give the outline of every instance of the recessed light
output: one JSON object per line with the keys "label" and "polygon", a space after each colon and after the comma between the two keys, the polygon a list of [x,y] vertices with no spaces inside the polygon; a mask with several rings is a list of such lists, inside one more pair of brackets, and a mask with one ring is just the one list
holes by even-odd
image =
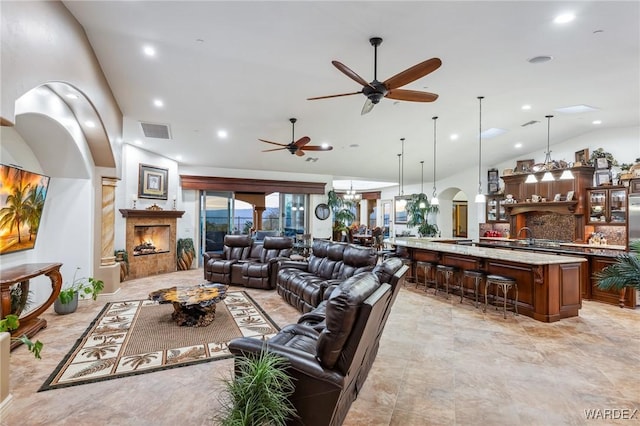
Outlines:
{"label": "recessed light", "polygon": [[544,63],[552,60],[553,58],[553,56],[547,55],[539,55],[541,56],[536,56],[528,59],[528,62],[533,64]]}
{"label": "recessed light", "polygon": [[147,56],[151,57],[155,56],[156,52],[155,48],[154,48],[151,46],[145,46],[143,49],[144,54]]}
{"label": "recessed light", "polygon": [[143,145],[143,142],[141,140],[137,139],[133,141],[135,142],[134,143],[137,145]]}
{"label": "recessed light", "polygon": [[222,139],[226,139],[228,136],[228,134],[226,130],[220,129],[222,130],[218,130],[217,133],[218,138]]}
{"label": "recessed light", "polygon": [[459,136],[458,134],[451,134],[450,136],[450,140],[458,140]]}
{"label": "recessed light", "polygon": [[521,109],[524,110],[531,110],[531,105],[526,104],[522,106]]}
{"label": "recessed light", "polygon": [[84,122],[85,125],[90,128],[94,128],[96,126],[94,122],[90,120],[88,120]]}
{"label": "recessed light", "polygon": [[159,108],[164,106],[164,105],[163,101],[159,99],[155,99],[153,102],[154,106],[158,107]]}
{"label": "recessed light", "polygon": [[513,146],[518,149],[521,148],[522,148],[523,144],[520,142],[517,143]]}
{"label": "recessed light", "polygon": [[559,15],[554,18],[554,23],[561,24],[567,23],[573,21],[575,18],[575,14],[568,12],[569,13],[564,13]]}
{"label": "recessed light", "polygon": [[181,159],[183,158],[182,155],[177,155],[176,158],[177,161],[183,160]]}
{"label": "recessed light", "polygon": [[592,124],[597,125],[602,124],[602,121],[600,120],[594,120],[592,123]]}

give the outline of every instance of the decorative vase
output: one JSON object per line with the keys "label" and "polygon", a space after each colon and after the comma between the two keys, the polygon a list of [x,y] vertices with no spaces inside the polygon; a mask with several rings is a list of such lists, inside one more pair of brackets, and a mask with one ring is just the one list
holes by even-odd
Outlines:
{"label": "decorative vase", "polygon": [[59,298],[55,300],[54,305],[54,311],[60,315],[64,315],[72,313],[76,311],[78,304],[79,295],[76,291],[72,300],[68,303],[64,304],[60,302]]}

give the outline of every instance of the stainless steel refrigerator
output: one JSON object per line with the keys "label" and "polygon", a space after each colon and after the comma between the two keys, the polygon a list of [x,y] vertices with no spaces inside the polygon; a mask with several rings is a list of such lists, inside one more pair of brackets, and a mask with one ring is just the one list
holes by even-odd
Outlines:
{"label": "stainless steel refrigerator", "polygon": [[640,194],[631,194],[628,198],[628,217],[629,237],[629,241],[640,240]]}

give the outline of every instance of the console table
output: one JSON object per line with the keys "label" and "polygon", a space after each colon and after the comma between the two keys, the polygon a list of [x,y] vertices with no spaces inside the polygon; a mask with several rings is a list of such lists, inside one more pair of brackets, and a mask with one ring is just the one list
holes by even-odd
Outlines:
{"label": "console table", "polygon": [[[28,292],[29,279],[42,275],[49,277],[51,281],[52,291],[49,297],[43,304],[20,319],[20,327],[12,332],[12,336],[20,336],[25,334],[29,337],[33,336],[41,329],[47,326],[46,320],[36,317],[44,312],[57,298],[60,292],[62,284],[62,277],[59,270],[62,265],[61,263],[29,263],[3,269],[0,269],[0,305],[3,318],[12,312],[11,301],[11,287],[19,283]],[[14,340],[11,344],[11,350],[22,343]]]}

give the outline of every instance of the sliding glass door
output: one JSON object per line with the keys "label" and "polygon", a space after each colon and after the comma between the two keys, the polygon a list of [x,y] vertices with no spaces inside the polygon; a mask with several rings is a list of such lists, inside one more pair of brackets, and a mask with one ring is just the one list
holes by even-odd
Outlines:
{"label": "sliding glass door", "polygon": [[224,236],[231,232],[233,228],[234,206],[233,192],[221,192],[201,191],[200,205],[201,245],[203,252],[221,252],[223,248]]}

